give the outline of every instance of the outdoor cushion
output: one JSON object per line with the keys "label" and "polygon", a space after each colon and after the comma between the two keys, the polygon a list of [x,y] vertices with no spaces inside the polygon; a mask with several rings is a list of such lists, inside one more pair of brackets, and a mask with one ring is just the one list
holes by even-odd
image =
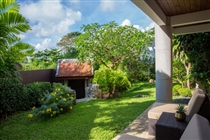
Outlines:
{"label": "outdoor cushion", "polygon": [[[189,115],[191,117],[196,113],[198,113],[205,99],[205,95],[201,89],[196,89],[193,94],[193,95],[190,100],[188,104],[188,105],[185,106],[186,110],[187,110],[186,115]],[[160,115],[161,117],[162,112],[167,112],[174,113],[176,112],[176,108],[178,104],[172,103],[163,103],[155,102],[151,108],[148,112],[148,118],[151,119],[159,119]]]}
{"label": "outdoor cushion", "polygon": [[197,114],[194,114],[188,125],[185,130],[180,139],[181,140],[210,140],[210,128],[209,123],[207,119]]}
{"label": "outdoor cushion", "polygon": [[192,117],[195,113],[198,113],[200,109],[203,104],[204,101],[206,97],[202,89],[196,89],[193,94],[193,95],[188,104],[188,108],[186,114]]}
{"label": "outdoor cushion", "polygon": [[148,118],[153,119],[159,119],[159,118],[162,113],[162,112],[166,112],[175,113],[176,111],[177,104],[170,103],[172,104],[167,103],[163,103],[155,102],[152,107],[148,112]]}

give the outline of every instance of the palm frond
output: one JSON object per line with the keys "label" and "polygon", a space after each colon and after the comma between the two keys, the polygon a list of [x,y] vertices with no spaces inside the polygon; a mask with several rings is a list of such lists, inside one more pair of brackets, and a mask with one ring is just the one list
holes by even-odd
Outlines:
{"label": "palm frond", "polygon": [[15,34],[17,35],[21,33],[21,32],[25,32],[31,29],[28,23],[29,23],[26,18],[21,15],[22,14],[16,13],[3,13],[5,14],[1,14],[0,17],[2,22],[6,24],[6,25],[10,27],[10,31]]}
{"label": "palm frond", "polygon": [[7,13],[15,13],[19,12],[20,7],[18,3],[16,3],[16,0],[0,0],[0,14]]}

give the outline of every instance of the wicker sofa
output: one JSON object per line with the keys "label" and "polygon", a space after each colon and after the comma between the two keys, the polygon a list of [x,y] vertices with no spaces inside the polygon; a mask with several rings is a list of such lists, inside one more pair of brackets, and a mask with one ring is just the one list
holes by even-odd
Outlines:
{"label": "wicker sofa", "polygon": [[[155,135],[155,131],[156,131],[155,125],[160,116],[161,116],[162,112],[166,112],[175,113],[176,111],[177,104],[171,103],[163,103],[155,102],[151,108],[148,112],[148,120],[149,120],[148,124],[149,134],[151,135]],[[186,106],[187,111],[186,114],[190,116],[191,119],[193,115],[199,112],[205,100],[206,96],[203,91],[202,89],[196,89],[193,94],[189,102]]]}

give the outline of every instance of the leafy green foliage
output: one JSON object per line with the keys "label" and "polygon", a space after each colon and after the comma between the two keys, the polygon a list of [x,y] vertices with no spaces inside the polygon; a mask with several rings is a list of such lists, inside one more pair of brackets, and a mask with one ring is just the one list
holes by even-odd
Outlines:
{"label": "leafy green foliage", "polygon": [[35,53],[34,54],[31,58],[30,63],[25,65],[24,64],[24,69],[27,70],[32,70],[43,69],[56,68],[58,59],[63,58],[62,53],[61,55],[61,50],[57,49],[58,48],[54,48],[49,50],[45,49],[44,51],[39,51]]}
{"label": "leafy green foliage", "polygon": [[0,78],[5,78],[10,77],[10,78],[14,77],[18,79],[20,79],[20,73],[16,70],[18,70],[16,63],[15,64],[16,60],[14,59],[16,59],[14,55],[10,53],[5,53],[3,58],[1,62],[0,60]]}
{"label": "leafy green foliage", "polygon": [[103,93],[107,94],[106,93],[108,92],[113,93],[116,91],[122,91],[128,89],[131,85],[131,84],[128,79],[126,75],[123,71],[119,70],[115,71],[104,67],[101,67],[99,70],[95,71],[93,82],[98,84]]}
{"label": "leafy green foliage", "polygon": [[45,95],[40,101],[42,105],[38,108],[32,108],[33,110],[30,115],[29,113],[28,116],[30,118],[34,117],[32,116],[34,115],[38,117],[52,117],[56,116],[60,114],[66,113],[67,111],[71,111],[73,108],[74,103],[76,99],[76,97],[73,90],[71,90],[68,86],[60,84],[61,83],[54,83],[53,86],[53,91],[50,93],[45,94]]}
{"label": "leafy green foliage", "polygon": [[188,110],[185,109],[185,105],[181,104],[178,104],[176,109],[178,113],[184,113]]}
{"label": "leafy green foliage", "polygon": [[[134,60],[130,59],[130,61],[126,62],[123,63],[122,68],[127,74],[130,81],[148,81],[150,79],[155,79],[155,65],[154,60],[150,61],[143,59],[145,60]],[[149,69],[150,73],[148,75],[148,71]]]}
{"label": "leafy green foliage", "polygon": [[183,47],[180,47],[180,43],[181,44],[178,40],[179,36],[174,36],[173,43],[173,82],[175,83],[179,83],[183,86],[181,87],[186,87],[190,89],[190,75],[191,65],[192,65],[190,61],[189,62],[189,58],[186,53],[183,49]]}
{"label": "leafy green foliage", "polygon": [[210,32],[206,32],[202,33],[199,33],[183,35],[179,35],[177,38],[177,39],[179,42],[179,48],[180,46],[189,59],[189,63],[190,61],[192,64],[191,73],[191,77],[192,77],[197,81],[199,81],[206,87],[204,88],[209,89],[210,65],[209,66],[210,58],[209,56],[210,52],[209,46],[210,42]]}
{"label": "leafy green foliage", "polygon": [[11,115],[16,112],[21,111],[27,110],[33,107],[34,106],[39,107],[41,106],[39,98],[40,99],[44,97],[46,93],[48,93],[52,91],[51,84],[48,82],[36,82],[25,86],[16,78],[0,78],[0,115],[4,117],[7,117],[7,115]]}
{"label": "leafy green foliage", "polygon": [[84,33],[77,37],[75,41],[74,41],[78,50],[79,54],[78,58],[84,61],[88,61],[92,63],[93,64],[101,64],[105,66],[110,69],[117,70],[120,64],[124,61],[128,61],[132,59],[138,58],[143,49],[151,42],[151,38],[150,34],[146,32],[142,32],[135,28],[131,26],[118,26],[115,22],[111,22],[107,24],[100,25],[96,23],[85,25],[82,28]]}
{"label": "leafy green foliage", "polygon": [[7,115],[10,115],[18,111],[28,110],[30,107],[30,100],[28,100],[30,95],[28,93],[24,92],[24,87],[20,81],[15,78],[0,78],[0,114],[2,117],[2,118],[6,117],[7,119]]}
{"label": "leafy green foliage", "polygon": [[[2,140],[9,140],[24,139],[36,140],[45,138],[46,139],[58,140],[62,139],[81,140],[91,139],[92,140],[111,140],[121,132],[135,119],[141,114],[150,106],[154,103],[155,99],[155,85],[150,84],[147,82],[140,82],[136,83],[133,83],[131,88],[121,94],[121,98],[115,99],[117,98],[106,100],[91,100],[83,102],[79,102],[70,113],[63,114],[48,120],[44,119],[26,119],[26,117],[29,112],[21,112],[21,113],[11,117],[8,121],[1,123],[0,128],[0,135]],[[144,98],[135,98],[135,96],[140,94],[151,95]],[[142,125],[145,125],[145,122],[142,122]]]}
{"label": "leafy green foliage", "polygon": [[174,96],[178,96],[179,94],[178,90],[182,88],[182,86],[178,84],[176,85],[174,85],[172,89],[173,95]]}
{"label": "leafy green foliage", "polygon": [[20,41],[19,34],[27,31],[31,29],[27,20],[20,14],[19,13],[19,4],[15,1],[17,0],[0,0],[0,47],[1,45],[0,54],[0,78],[9,77],[14,77],[19,78],[18,70],[16,66],[16,62],[19,62],[21,57],[21,59],[26,57],[22,55],[21,50],[23,50],[23,47],[28,46],[30,46],[23,43]]}
{"label": "leafy green foliage", "polygon": [[35,83],[27,84],[25,87],[25,92],[29,95],[30,95],[28,100],[29,100],[31,104],[30,107],[36,106],[34,107],[40,107],[41,105],[40,101],[38,100],[44,97],[45,95],[46,94],[52,92],[52,90],[51,83],[47,82],[33,82]]}
{"label": "leafy green foliage", "polygon": [[187,88],[181,88],[177,90],[179,91],[178,92],[180,96],[187,97],[191,97],[192,95],[191,90]]}

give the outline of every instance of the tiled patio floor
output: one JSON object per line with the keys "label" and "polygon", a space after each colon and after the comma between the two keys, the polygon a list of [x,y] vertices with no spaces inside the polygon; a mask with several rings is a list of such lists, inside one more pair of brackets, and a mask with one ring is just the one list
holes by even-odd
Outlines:
{"label": "tiled patio floor", "polygon": [[136,140],[138,139],[155,140],[155,137],[148,134],[148,118],[147,114],[149,109],[150,109],[150,107],[148,108],[139,116],[126,128],[113,139],[114,140]]}

